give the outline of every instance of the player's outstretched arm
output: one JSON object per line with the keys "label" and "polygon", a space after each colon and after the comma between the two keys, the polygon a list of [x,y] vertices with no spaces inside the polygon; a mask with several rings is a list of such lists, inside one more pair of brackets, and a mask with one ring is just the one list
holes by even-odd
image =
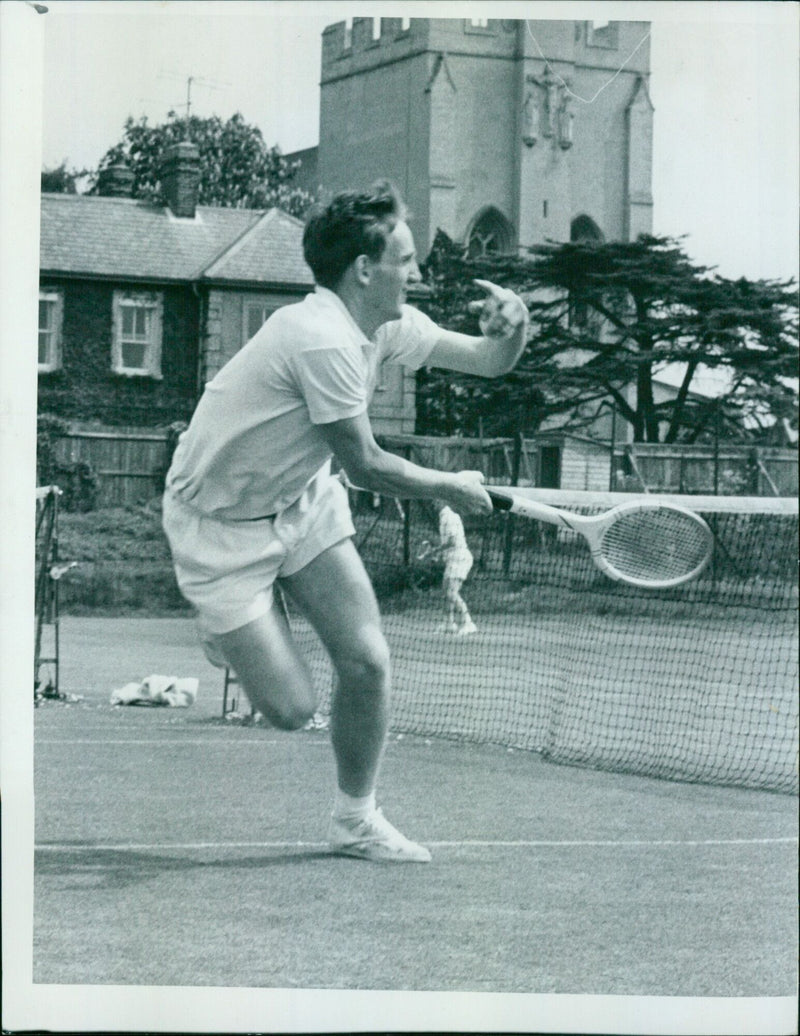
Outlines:
{"label": "player's outstretched arm", "polygon": [[441,329],[441,334],[428,359],[428,365],[486,377],[496,377],[510,372],[518,361],[527,343],[528,331],[528,310],[522,299],[514,292],[488,281],[475,279],[475,283],[486,292],[486,298],[469,304],[470,310],[479,313],[480,336],[471,336]]}
{"label": "player's outstretched arm", "polygon": [[482,473],[475,471],[447,472],[423,467],[382,449],[374,439],[368,416],[365,412],[354,417],[323,424],[317,426],[345,471],[350,482],[357,487],[401,499],[418,499],[433,498],[445,500],[455,510],[467,513],[489,514],[492,510],[492,503],[482,484],[484,479]]}

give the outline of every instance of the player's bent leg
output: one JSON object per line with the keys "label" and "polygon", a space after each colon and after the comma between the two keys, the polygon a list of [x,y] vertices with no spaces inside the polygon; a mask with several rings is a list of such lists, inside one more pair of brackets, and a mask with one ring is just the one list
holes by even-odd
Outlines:
{"label": "player's bent leg", "polygon": [[215,636],[215,643],[219,646],[254,708],[263,714],[272,725],[282,729],[291,730],[302,728],[314,714],[317,702],[312,677],[306,662],[298,651],[283,610],[274,604],[270,611],[236,630]]}
{"label": "player's bent leg", "polygon": [[337,676],[331,719],[331,735],[337,763],[337,778],[340,791],[331,821],[329,837],[333,852],[376,862],[428,862],[432,856],[426,848],[411,841],[394,828],[375,805],[374,790],[387,732],[390,676],[389,652],[382,631],[378,605],[368,576],[350,539],[328,549],[301,571],[281,581],[317,631],[331,656]]}
{"label": "player's bent leg", "polygon": [[382,630],[378,606],[369,577],[351,540],[347,539],[329,548],[298,572],[281,580],[282,585],[317,632],[331,658],[336,674],[336,686],[332,705],[331,732],[341,790],[354,797],[363,797],[374,790],[387,731],[390,681],[389,651]]}

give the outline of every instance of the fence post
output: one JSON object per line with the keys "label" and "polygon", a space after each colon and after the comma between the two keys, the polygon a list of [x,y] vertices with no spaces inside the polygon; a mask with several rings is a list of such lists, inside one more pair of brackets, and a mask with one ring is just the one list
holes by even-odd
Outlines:
{"label": "fence post", "polygon": [[615,461],[616,453],[616,406],[612,404],[611,411],[611,431],[610,454],[609,491],[615,491],[616,483]]}
{"label": "fence post", "polygon": [[[518,486],[523,444],[522,414],[520,413],[513,442],[511,481],[512,486]],[[514,516],[508,511],[505,516],[506,523],[503,562],[503,568],[504,576],[508,577],[510,572],[513,548]]]}

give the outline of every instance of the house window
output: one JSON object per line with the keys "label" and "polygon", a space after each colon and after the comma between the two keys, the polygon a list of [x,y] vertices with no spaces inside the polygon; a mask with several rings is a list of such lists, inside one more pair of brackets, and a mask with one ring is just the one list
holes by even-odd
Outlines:
{"label": "house window", "polygon": [[162,296],[157,293],[130,293],[114,292],[113,310],[112,371],[127,376],[144,376],[161,379],[162,324]]}
{"label": "house window", "polygon": [[468,30],[477,29],[489,29],[489,22],[488,18],[471,18],[467,20],[467,26]]}
{"label": "house window", "polygon": [[38,352],[38,371],[43,372],[49,372],[58,369],[61,364],[61,335],[63,308],[63,297],[61,292],[50,290],[40,290],[39,299]]}
{"label": "house window", "polygon": [[274,311],[276,307],[261,301],[246,301],[244,307],[244,312],[243,329],[244,339],[242,344],[246,344],[259,330],[263,325],[267,319]]}

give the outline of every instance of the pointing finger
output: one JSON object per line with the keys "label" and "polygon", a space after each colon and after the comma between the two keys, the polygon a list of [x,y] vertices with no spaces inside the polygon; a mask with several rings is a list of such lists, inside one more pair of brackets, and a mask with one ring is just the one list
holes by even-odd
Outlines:
{"label": "pointing finger", "polygon": [[475,284],[491,295],[497,295],[503,291],[498,285],[488,281],[480,279],[474,279],[473,282]]}

